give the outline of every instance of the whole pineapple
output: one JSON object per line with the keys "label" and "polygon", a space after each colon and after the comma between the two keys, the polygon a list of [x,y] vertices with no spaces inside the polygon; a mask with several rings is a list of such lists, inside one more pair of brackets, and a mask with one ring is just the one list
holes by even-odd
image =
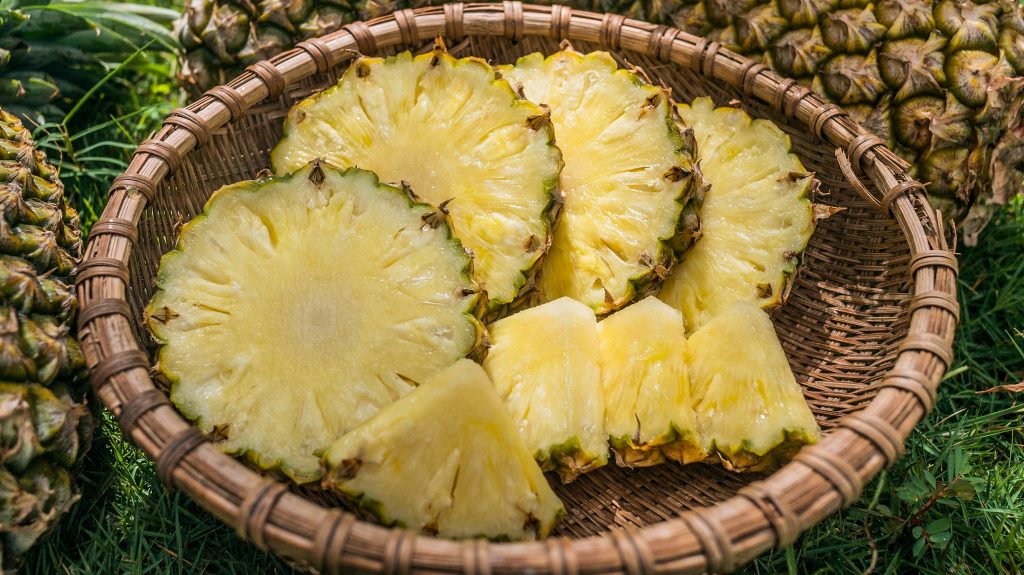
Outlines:
{"label": "whole pineapple", "polygon": [[70,328],[76,311],[76,301],[69,275],[79,259],[82,245],[77,213],[64,200],[63,186],[42,152],[35,149],[31,136],[16,117],[0,109],[0,283],[0,571],[15,568],[23,555],[60,517],[78,497],[71,473],[89,444],[92,424],[76,385],[85,363]]}
{"label": "whole pineapple", "polygon": [[1024,83],[1019,76],[1024,72],[1024,8],[1010,0],[996,0],[986,3],[961,0],[773,0],[655,0],[645,16],[718,41],[730,49],[766,63],[784,76],[794,78],[849,111],[853,117],[914,165],[912,174],[927,185],[933,204],[960,221],[964,240],[971,245],[992,214],[994,205],[1002,204],[1021,191],[1024,125],[1021,106]]}
{"label": "whole pineapple", "polygon": [[[1010,0],[976,3],[968,0],[752,0],[578,0],[564,2],[580,9],[617,12],[635,18],[676,26],[688,32],[718,40],[727,47],[770,65],[783,76],[795,78],[845,109],[914,165],[914,176],[927,183],[933,202],[948,216],[957,216],[965,242],[971,246],[997,206],[1020,192],[1024,162],[1024,123],[1021,105],[1024,83],[1024,8]],[[349,21],[375,17],[397,9],[443,3],[420,0],[364,0],[357,2],[298,0],[190,0],[177,28],[183,49],[183,82],[199,92],[231,79],[247,65],[288,48],[300,39],[332,32]]]}

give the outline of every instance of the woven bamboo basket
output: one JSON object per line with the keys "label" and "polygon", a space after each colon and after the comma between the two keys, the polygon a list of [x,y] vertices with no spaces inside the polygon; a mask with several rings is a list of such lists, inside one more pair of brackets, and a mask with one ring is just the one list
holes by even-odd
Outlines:
{"label": "woven bamboo basket", "polygon": [[[77,272],[80,335],[98,398],[118,416],[123,432],[153,458],[162,481],[187,493],[244,538],[304,568],[325,573],[361,571],[455,573],[690,573],[731,571],[772,546],[787,546],[804,530],[857,499],[865,482],[900,456],[905,437],[933,405],[939,379],[950,366],[952,340],[958,316],[955,288],[956,263],[944,234],[941,216],[929,208],[921,185],[908,177],[906,164],[841,112],[797,84],[710,42],[671,28],[607,15],[509,1],[493,4],[455,4],[400,12],[301,43],[171,114],[160,131],[140,145],[126,173],[116,179],[102,217],[92,230],[86,257]],[[335,82],[354,55],[428,49],[436,34],[444,36],[456,56],[477,55],[503,64],[532,51],[552,52],[567,38],[581,51],[602,49],[644,69],[655,82],[670,86],[679,101],[710,94],[719,104],[738,103],[753,116],[772,119],[791,136],[796,154],[818,176],[828,203],[847,208],[818,225],[787,303],[773,318],[795,373],[826,435],[819,445],[803,449],[795,460],[770,476],[735,475],[712,465],[665,465],[633,471],[610,465],[557,489],[568,510],[556,536],[527,544],[440,540],[371,524],[342,509],[330,507],[225,455],[175,410],[149,372],[153,349],[141,323],[161,254],[172,249],[180,224],[199,213],[210,194],[221,185],[252,178],[267,166],[290,105]]]}

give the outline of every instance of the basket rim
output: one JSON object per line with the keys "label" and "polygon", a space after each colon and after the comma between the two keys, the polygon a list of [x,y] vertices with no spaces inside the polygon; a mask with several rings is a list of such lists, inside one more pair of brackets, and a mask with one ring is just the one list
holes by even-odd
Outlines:
{"label": "basket rim", "polygon": [[[957,317],[956,263],[944,235],[941,214],[928,207],[923,186],[907,174],[908,165],[833,104],[829,104],[804,87],[712,42],[672,28],[609,14],[507,1],[483,4],[454,4],[401,11],[366,22],[355,22],[332,34],[298,43],[295,48],[247,68],[246,72],[170,115],[160,130],[139,146],[126,172],[114,180],[106,207],[91,232],[84,259],[75,273],[80,308],[79,335],[97,397],[118,416],[122,431],[153,459],[163,482],[184,491],[248,541],[324,573],[346,570],[563,573],[592,572],[652,573],[661,570],[684,573],[730,571],[774,545],[785,546],[823,518],[857,499],[865,483],[901,455],[904,439],[933,406],[939,381],[950,366]],[[577,539],[562,537],[523,543],[442,540],[359,521],[352,514],[319,506],[221,452],[175,410],[150,377],[148,357],[135,342],[127,298],[128,266],[143,211],[152,203],[161,180],[175,172],[185,156],[207,140],[214,130],[238,119],[249,108],[281,94],[288,85],[335,67],[359,53],[429,40],[439,33],[451,38],[468,36],[542,37],[598,43],[610,50],[626,49],[689,67],[692,71],[723,81],[803,124],[827,146],[834,147],[840,169],[860,195],[896,220],[910,247],[909,274],[914,281],[908,334],[899,346],[895,364],[880,381],[878,394],[865,408],[839,419],[836,428],[817,445],[804,448],[793,462],[717,505],[693,510],[657,524]]]}

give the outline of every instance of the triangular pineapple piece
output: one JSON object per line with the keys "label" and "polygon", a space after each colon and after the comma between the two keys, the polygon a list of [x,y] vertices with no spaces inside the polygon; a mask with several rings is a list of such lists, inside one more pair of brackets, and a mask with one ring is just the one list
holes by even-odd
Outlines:
{"label": "triangular pineapple piece", "polygon": [[604,392],[606,406],[605,423],[612,447],[620,465],[634,467],[654,465],[663,462],[666,456],[684,463],[703,460],[706,455],[699,444],[685,361],[686,342],[682,318],[678,311],[654,297],[649,297],[609,316],[598,324]]}
{"label": "triangular pineapple piece", "polygon": [[353,168],[343,172],[314,163],[290,176],[238,183],[220,189],[210,199],[203,214],[183,227],[175,250],[162,257],[157,279],[158,289],[147,311],[148,323],[161,347],[158,367],[171,382],[171,400],[205,432],[215,432],[225,438],[220,444],[227,451],[244,453],[261,468],[280,468],[298,482],[313,481],[320,473],[315,453],[413,388],[415,383],[473,351],[478,335],[476,286],[468,276],[469,259],[434,208],[411,201],[401,190],[380,184],[374,174]]}
{"label": "triangular pineapple piece", "polygon": [[469,360],[463,360],[436,374],[415,390],[333,444],[324,455],[325,468],[324,485],[358,499],[361,506],[373,512],[384,524],[397,524],[432,535],[453,538],[483,537],[512,540],[531,539],[548,535],[565,510],[522,441],[508,413],[482,368]]}
{"label": "triangular pineapple piece", "polygon": [[675,268],[665,282],[659,295],[662,300],[682,311],[688,332],[692,333],[736,301],[756,302],[766,309],[782,304],[788,292],[788,283],[814,229],[813,211],[810,197],[813,179],[796,156],[790,153],[790,139],[776,126],[768,120],[753,120],[741,110],[728,107],[716,108],[710,98],[698,98],[691,104],[677,107],[680,116],[692,129],[697,142],[702,173],[710,188],[706,191],[700,211],[702,237]]}
{"label": "triangular pineapple piece", "polygon": [[602,390],[596,317],[590,308],[569,298],[563,298],[515,314],[489,325],[491,346],[483,364],[511,413],[527,445],[545,470],[556,470],[565,483],[572,481],[576,476],[606,464],[608,453],[607,435],[604,428],[604,400]]}
{"label": "triangular pineapple piece", "polygon": [[543,263],[538,285],[540,301],[550,301],[567,295],[589,306],[602,315],[619,308],[659,285],[675,261],[674,249],[681,251],[693,241],[697,226],[695,206],[682,207],[692,201],[701,181],[693,165],[695,152],[692,138],[681,132],[667,90],[649,84],[639,71],[622,70],[607,51],[583,55],[567,48],[546,58],[538,52],[521,58],[512,66],[498,67],[501,74],[515,84],[521,84],[528,99],[549,106],[557,140],[566,162],[560,179],[564,205],[549,254]]}
{"label": "triangular pineapple piece", "polygon": [[500,313],[503,306],[516,299],[524,285],[529,285],[550,242],[550,227],[556,213],[554,199],[561,163],[546,110],[516,95],[506,81],[497,79],[493,68],[480,58],[452,58],[439,43],[432,52],[414,57],[408,52],[386,58],[360,57],[351,64],[337,85],[295,105],[287,116],[283,138],[271,154],[275,173],[287,173],[317,157],[342,167],[355,166],[374,171],[386,182],[406,181],[425,202],[443,207],[450,213],[453,232],[474,255],[474,277],[489,296],[491,313]]}
{"label": "triangular pineapple piece", "polygon": [[802,445],[816,443],[820,436],[820,430],[796,380],[768,315],[756,303],[741,301],[733,304],[690,337],[687,346],[687,359],[697,421],[703,447],[710,453],[718,453],[729,468],[744,471],[768,470],[790,459]]}

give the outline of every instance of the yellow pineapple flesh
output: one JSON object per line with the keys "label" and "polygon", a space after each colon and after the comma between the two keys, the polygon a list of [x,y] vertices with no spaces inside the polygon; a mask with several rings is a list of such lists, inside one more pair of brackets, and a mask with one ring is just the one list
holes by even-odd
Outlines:
{"label": "yellow pineapple flesh", "polygon": [[648,466],[663,462],[666,456],[683,463],[702,460],[705,456],[697,438],[695,415],[691,404],[690,389],[685,360],[686,344],[683,322],[679,312],[652,296],[610,315],[598,324],[603,384],[606,405],[605,424],[613,450],[620,465],[632,467]]}
{"label": "yellow pineapple flesh", "polygon": [[357,500],[361,506],[374,514],[385,524],[396,524],[431,535],[451,538],[532,539],[547,536],[565,510],[523,442],[506,409],[481,367],[469,360],[462,360],[433,376],[422,385],[331,445],[324,455],[325,473],[323,484]]}
{"label": "yellow pineapple flesh", "polygon": [[702,173],[710,187],[705,193],[700,213],[702,236],[664,283],[659,298],[682,311],[688,332],[692,333],[736,301],[754,302],[767,309],[781,304],[787,295],[789,282],[814,229],[813,211],[810,196],[813,179],[790,149],[789,137],[768,120],[753,120],[741,110],[728,107],[716,108],[710,98],[698,98],[690,105],[678,105],[678,113],[692,129],[697,142]]}
{"label": "yellow pineapple flesh", "polygon": [[561,162],[546,110],[516,95],[506,81],[497,79],[493,68],[480,58],[454,59],[439,44],[433,52],[413,57],[408,51],[387,59],[362,57],[352,63],[336,86],[294,105],[287,118],[283,138],[271,154],[275,173],[286,174],[316,157],[342,167],[356,166],[376,172],[384,182],[407,182],[426,203],[441,207],[451,215],[452,231],[474,255],[474,276],[489,298],[492,311],[499,314],[501,307],[515,300],[534,274],[549,244],[551,225],[556,214],[554,199]]}
{"label": "yellow pineapple flesh", "polygon": [[320,470],[315,453],[415,387],[417,383],[471,352],[477,343],[478,325],[473,316],[478,302],[477,288],[468,276],[469,258],[432,207],[412,201],[399,189],[381,185],[372,173],[356,169],[340,171],[314,162],[288,177],[237,183],[215,192],[202,215],[183,227],[176,249],[163,256],[157,278],[158,289],[147,311],[149,328],[161,345],[158,368],[171,382],[171,400],[205,432],[223,435],[222,448],[246,455],[262,468],[278,468],[300,483],[317,479]]}
{"label": "yellow pineapple flesh", "polygon": [[591,308],[569,298],[562,298],[506,317],[489,326],[491,345],[483,365],[511,413],[526,444],[544,469],[558,471],[564,483],[570,482],[578,475],[606,464],[608,455],[607,435],[604,426],[604,399],[601,387],[601,373],[596,318]]}
{"label": "yellow pineapple flesh", "polygon": [[733,304],[692,335],[688,340],[686,354],[701,444],[708,453],[719,455],[726,466],[739,471],[762,471],[770,469],[790,459],[802,445],[816,443],[820,436],[820,430],[796,380],[768,315],[754,302],[740,301]]}
{"label": "yellow pineapple flesh", "polygon": [[700,179],[693,165],[693,143],[679,128],[667,91],[646,82],[639,71],[622,70],[606,51],[582,55],[568,48],[546,58],[537,53],[519,59],[515,65],[498,68],[505,78],[522,87],[527,98],[550,107],[557,142],[563,153],[565,164],[560,180],[565,205],[555,230],[551,250],[543,264],[538,285],[540,302],[568,296],[588,305],[601,315],[614,311],[659,285],[675,261],[675,250],[687,247],[696,233],[697,220],[693,206],[683,207],[692,201]]}

